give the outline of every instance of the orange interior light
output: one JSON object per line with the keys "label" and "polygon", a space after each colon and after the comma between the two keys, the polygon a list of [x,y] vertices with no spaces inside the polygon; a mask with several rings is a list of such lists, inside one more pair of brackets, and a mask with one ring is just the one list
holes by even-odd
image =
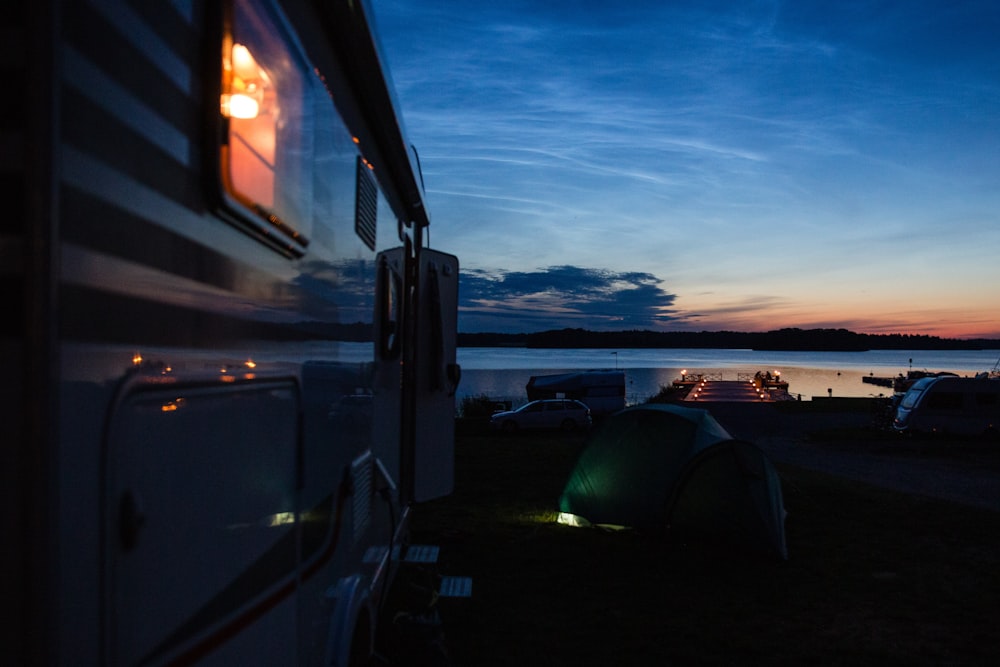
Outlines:
{"label": "orange interior light", "polygon": [[232,46],[229,59],[224,59],[224,67],[229,79],[228,91],[221,95],[221,113],[228,117],[240,119],[252,119],[261,114],[265,90],[270,84],[267,74],[259,65],[247,47],[237,43]]}

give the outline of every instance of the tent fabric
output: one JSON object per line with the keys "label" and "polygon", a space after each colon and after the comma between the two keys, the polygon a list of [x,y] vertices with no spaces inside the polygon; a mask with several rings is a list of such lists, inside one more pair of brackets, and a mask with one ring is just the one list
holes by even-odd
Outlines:
{"label": "tent fabric", "polygon": [[699,538],[714,544],[725,544],[741,547],[745,551],[788,558],[784,527],[785,515],[780,480],[774,467],[759,448],[748,442],[731,440],[713,445],[689,465],[686,477],[678,484],[669,507],[667,529],[676,536]]}
{"label": "tent fabric", "polygon": [[740,545],[755,552],[764,552],[787,558],[784,525],[785,514],[780,479],[766,455],[752,443],[734,440],[707,410],[664,404],[647,404],[621,410],[606,421],[581,453],[560,497],[560,511],[581,517],[591,524],[625,526],[649,532],[669,531]]}

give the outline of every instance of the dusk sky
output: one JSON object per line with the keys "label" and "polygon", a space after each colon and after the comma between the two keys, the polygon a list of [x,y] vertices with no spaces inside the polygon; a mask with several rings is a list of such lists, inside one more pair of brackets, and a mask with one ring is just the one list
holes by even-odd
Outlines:
{"label": "dusk sky", "polygon": [[551,1],[372,0],[380,34],[410,139],[419,150],[432,222],[431,246],[458,255],[462,266],[459,331],[521,331],[574,327],[598,330],[767,330],[785,327],[840,327],[862,332],[1000,338],[1000,4],[992,0],[871,2],[651,0],[626,3]]}

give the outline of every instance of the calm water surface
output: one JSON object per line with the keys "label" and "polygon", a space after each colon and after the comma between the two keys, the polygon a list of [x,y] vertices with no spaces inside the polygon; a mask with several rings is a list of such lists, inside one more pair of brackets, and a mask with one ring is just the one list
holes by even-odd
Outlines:
{"label": "calm water surface", "polygon": [[677,379],[683,371],[718,375],[727,380],[737,380],[737,374],[753,373],[759,370],[780,371],[782,378],[789,382],[789,392],[808,401],[814,396],[860,397],[892,393],[890,388],[864,383],[861,378],[867,375],[892,377],[910,370],[948,371],[967,376],[993,369],[1000,359],[1000,350],[962,351],[877,350],[862,352],[784,352],[720,349],[579,349],[459,348],[457,356],[463,372],[456,398],[484,395],[517,403],[526,401],[525,386],[532,375],[552,374],[577,370],[618,368],[625,371],[628,403],[640,403]]}

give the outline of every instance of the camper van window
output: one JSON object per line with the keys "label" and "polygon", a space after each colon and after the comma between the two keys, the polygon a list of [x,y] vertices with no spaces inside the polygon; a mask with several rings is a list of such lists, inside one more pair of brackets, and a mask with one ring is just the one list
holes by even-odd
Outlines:
{"label": "camper van window", "polygon": [[262,3],[244,1],[233,4],[222,46],[222,88],[220,110],[225,120],[220,160],[222,182],[231,201],[264,228],[266,237],[279,234],[284,243],[304,247],[311,232],[314,128],[316,120],[317,84],[310,67],[285,28],[281,18],[268,12]]}
{"label": "camper van window", "polygon": [[900,406],[905,409],[913,409],[923,394],[923,387],[919,388],[914,386],[907,391],[902,400]]}

